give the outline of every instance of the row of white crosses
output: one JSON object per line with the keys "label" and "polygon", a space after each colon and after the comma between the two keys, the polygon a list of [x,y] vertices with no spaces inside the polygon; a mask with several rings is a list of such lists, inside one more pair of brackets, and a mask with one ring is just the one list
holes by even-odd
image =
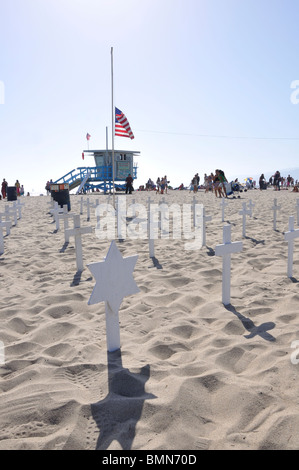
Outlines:
{"label": "row of white crosses", "polygon": [[[60,230],[60,220],[63,220],[64,224],[65,243],[69,242],[70,237],[74,236],[75,240],[76,262],[77,272],[82,272],[84,268],[83,261],[82,241],[81,238],[82,234],[88,233],[92,233],[92,227],[81,227],[80,219],[80,215],[69,214],[68,209],[68,205],[63,205],[63,207],[59,206],[57,201],[50,200],[50,203],[52,207],[49,211],[54,217],[56,225],[56,230]],[[74,228],[69,228],[69,220],[73,219]]]}
{"label": "row of white crosses", "polygon": [[[115,242],[112,242],[106,258],[103,262],[90,264],[88,267],[96,280],[96,284],[88,303],[94,304],[105,300],[107,348],[109,352],[114,351],[120,348],[119,308],[124,296],[140,292],[132,276],[132,275],[138,256],[123,258],[116,246]],[[215,252],[216,256],[221,256],[223,260],[222,287],[222,301],[224,305],[230,304],[230,287],[231,255],[240,252],[243,247],[243,242],[231,242],[231,226],[227,225],[223,227],[223,244],[216,246]],[[285,235],[285,239],[289,244],[288,269],[288,276],[291,277],[292,273],[292,268],[293,239],[299,237],[299,230],[294,230],[294,218],[290,216],[289,225],[289,230]],[[254,205],[251,203],[248,208],[244,204],[241,213],[243,216],[243,235],[245,238],[246,233],[245,226],[246,215],[252,216],[252,209]],[[150,255],[154,257],[154,250],[153,239],[149,238],[149,245]],[[201,221],[202,227],[205,227],[205,211],[201,212]],[[148,220],[149,234],[150,228],[151,218],[149,216]],[[194,209],[194,227],[197,223]],[[224,202],[223,205],[223,221],[224,219]],[[147,203],[150,207],[150,198]],[[195,199],[193,203],[195,210]],[[277,203],[273,205],[277,208]]]}
{"label": "row of white crosses", "polygon": [[[5,227],[6,235],[9,235],[11,227],[17,225],[17,219],[21,219],[22,215],[21,210],[24,203],[21,203],[19,199],[18,201],[13,201],[13,205],[5,205],[4,212],[0,212],[0,255],[4,253],[4,239],[3,230]],[[12,223],[11,217],[14,219]]]}

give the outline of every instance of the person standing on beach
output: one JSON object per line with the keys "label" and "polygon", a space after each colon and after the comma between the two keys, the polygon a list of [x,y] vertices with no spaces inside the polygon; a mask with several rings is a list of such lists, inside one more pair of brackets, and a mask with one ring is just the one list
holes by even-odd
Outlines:
{"label": "person standing on beach", "polygon": [[216,170],[216,175],[218,171],[218,175],[220,183],[220,184],[224,192],[226,198],[227,196],[225,183],[227,183],[227,180],[223,171],[224,170]]}
{"label": "person standing on beach", "polygon": [[161,183],[161,187],[160,185],[161,193],[161,194],[165,194],[164,193],[166,187],[167,181],[166,177],[163,178],[162,176]]}
{"label": "person standing on beach", "polygon": [[132,194],[133,186],[132,187],[133,183],[133,179],[131,175],[132,174],[129,174],[126,179],[126,195],[129,191],[129,194]]}
{"label": "person standing on beach", "polygon": [[161,183],[160,177],[158,177],[156,181],[156,194],[159,193],[160,189]]}
{"label": "person standing on beach", "polygon": [[2,184],[1,190],[3,199],[7,198],[6,197],[7,188],[8,184],[5,179],[4,177]]}
{"label": "person standing on beach", "polygon": [[195,175],[192,180],[193,191],[195,194],[198,190],[198,182],[197,175]]}
{"label": "person standing on beach", "polygon": [[280,188],[280,182],[281,178],[280,173],[279,171],[276,171],[274,175],[274,179],[273,183],[274,187],[274,190],[278,190],[279,192]]}
{"label": "person standing on beach", "polygon": [[266,181],[264,175],[265,174],[261,174],[260,178],[259,179],[259,184],[260,190],[266,189]]}
{"label": "person standing on beach", "polygon": [[20,196],[20,184],[18,180],[16,180],[15,185],[17,192],[17,196]]}
{"label": "person standing on beach", "polygon": [[165,184],[165,192],[167,195],[167,190],[169,181],[167,181],[167,177],[165,174],[164,178]]}

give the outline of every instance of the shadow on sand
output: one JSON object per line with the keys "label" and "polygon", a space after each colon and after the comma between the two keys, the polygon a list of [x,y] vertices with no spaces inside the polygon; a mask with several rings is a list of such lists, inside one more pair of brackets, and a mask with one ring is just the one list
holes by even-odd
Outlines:
{"label": "shadow on sand", "polygon": [[230,304],[225,306],[226,309],[231,312],[238,317],[238,318],[242,323],[244,327],[249,333],[249,335],[244,335],[245,338],[250,339],[256,336],[260,336],[262,338],[267,341],[273,341],[277,340],[267,331],[275,328],[275,322],[268,322],[264,323],[259,326],[255,326],[252,320],[242,315],[241,313],[237,312],[235,308]]}
{"label": "shadow on sand", "polygon": [[150,365],[143,366],[139,373],[132,373],[127,369],[123,368],[122,363],[121,350],[110,353],[107,353],[108,373],[108,382],[109,390],[107,396],[101,401],[91,405],[91,413],[100,431],[96,446],[96,450],[106,450],[114,440],[118,441],[123,450],[130,450],[136,433],[136,426],[141,416],[145,400],[157,398],[153,395],[145,392],[145,385],[150,376]]}

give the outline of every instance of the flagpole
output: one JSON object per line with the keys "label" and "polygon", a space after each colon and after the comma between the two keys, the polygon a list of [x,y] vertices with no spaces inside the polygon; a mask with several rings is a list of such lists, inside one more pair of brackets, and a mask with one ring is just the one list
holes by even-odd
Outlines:
{"label": "flagpole", "polygon": [[114,154],[114,136],[115,130],[114,132],[115,124],[115,115],[114,106],[113,85],[113,47],[111,47],[111,87],[112,107],[112,168],[113,188],[113,206],[115,209],[115,183]]}

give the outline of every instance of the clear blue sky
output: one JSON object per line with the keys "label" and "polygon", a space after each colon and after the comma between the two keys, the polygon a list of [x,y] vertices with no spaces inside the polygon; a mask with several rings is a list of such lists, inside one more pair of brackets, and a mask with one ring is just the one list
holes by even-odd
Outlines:
{"label": "clear blue sky", "polygon": [[106,126],[109,132],[109,145],[111,149],[111,46],[114,51],[114,104],[126,114],[135,136],[134,141],[116,136],[115,148],[140,151],[137,186],[166,173],[173,185],[188,184],[197,171],[202,179],[204,174],[222,168],[229,179],[290,167],[299,167],[299,105],[291,102],[291,83],[299,78],[299,0],[13,0],[2,0],[0,19],[0,80],[5,100],[0,105],[0,181],[5,177],[10,185],[17,179],[32,193],[42,192],[48,178],[57,179],[78,166],[94,166],[90,157],[82,161],[81,153],[87,146],[85,133],[91,134],[90,148],[106,148]]}

